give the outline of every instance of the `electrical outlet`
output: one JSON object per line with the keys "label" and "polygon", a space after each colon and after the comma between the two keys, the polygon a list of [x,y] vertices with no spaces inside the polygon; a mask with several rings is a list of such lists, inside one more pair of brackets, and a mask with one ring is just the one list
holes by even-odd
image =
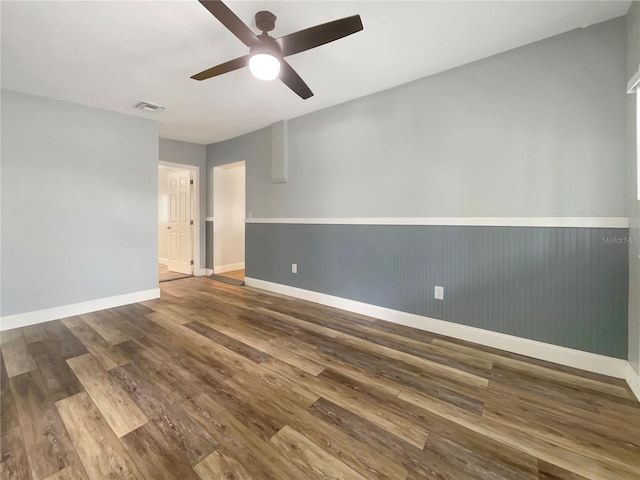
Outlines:
{"label": "electrical outlet", "polygon": [[444,300],[444,287],[440,286],[435,286],[434,289],[434,297],[435,299]]}
{"label": "electrical outlet", "polygon": [[297,274],[298,273],[297,268],[297,264],[293,263],[291,266],[291,272],[295,274]]}

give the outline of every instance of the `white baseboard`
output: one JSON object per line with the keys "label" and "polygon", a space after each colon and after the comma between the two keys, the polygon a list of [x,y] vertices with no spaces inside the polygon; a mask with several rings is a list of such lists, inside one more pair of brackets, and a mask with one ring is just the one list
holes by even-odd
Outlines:
{"label": "white baseboard", "polygon": [[156,288],[147,290],[135,292],[78,303],[49,308],[40,310],[0,317],[0,330],[7,330],[59,319],[83,314],[134,303],[155,299],[160,297],[160,288]]}
{"label": "white baseboard", "polygon": [[245,264],[243,261],[242,263],[238,263],[219,266],[214,266],[214,273],[218,274],[238,270],[244,269],[245,268]]}
{"label": "white baseboard", "polygon": [[168,259],[163,257],[159,257],[158,260],[159,264],[164,265],[168,265]]}
{"label": "white baseboard", "polygon": [[212,275],[214,272],[214,270],[212,269],[206,268],[205,271],[205,275],[208,276]]}
{"label": "white baseboard", "polygon": [[640,402],[640,373],[635,371],[631,365],[631,363],[627,363],[626,374],[626,381],[630,388],[633,393]]}
{"label": "white baseboard", "polygon": [[307,290],[257,279],[245,277],[245,285],[322,304],[431,332],[483,345],[575,368],[623,379],[627,376],[627,361],[615,358],[495,332],[409,313]]}
{"label": "white baseboard", "polygon": [[194,268],[194,276],[203,276],[207,275],[206,270],[207,269],[202,269]]}

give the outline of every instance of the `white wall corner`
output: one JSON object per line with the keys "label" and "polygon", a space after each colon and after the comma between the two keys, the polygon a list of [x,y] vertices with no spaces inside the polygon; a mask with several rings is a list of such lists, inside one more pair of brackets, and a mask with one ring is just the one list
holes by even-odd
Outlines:
{"label": "white wall corner", "polygon": [[626,382],[638,401],[640,401],[640,372],[636,372],[632,366],[630,362],[627,362],[626,375]]}
{"label": "white wall corner", "polygon": [[622,379],[626,378],[628,362],[625,360],[513,336],[418,315],[311,291],[257,279],[245,277],[245,285],[333,307],[430,332],[471,342],[546,361]]}
{"label": "white wall corner", "polygon": [[0,331],[12,329],[88,313],[159,298],[160,298],[160,288],[154,288],[152,289],[103,298],[39,310],[6,316],[0,317]]}

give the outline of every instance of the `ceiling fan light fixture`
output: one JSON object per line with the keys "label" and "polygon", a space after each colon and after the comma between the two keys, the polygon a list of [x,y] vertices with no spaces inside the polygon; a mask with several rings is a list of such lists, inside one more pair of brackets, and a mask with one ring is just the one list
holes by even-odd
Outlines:
{"label": "ceiling fan light fixture", "polygon": [[280,75],[281,63],[279,58],[269,53],[262,52],[260,53],[256,53],[252,55],[249,61],[249,67],[252,74],[259,79],[268,81],[276,79]]}
{"label": "ceiling fan light fixture", "polygon": [[301,30],[275,39],[267,33],[274,29],[277,17],[269,11],[260,11],[255,14],[255,25],[262,33],[258,35],[250,28],[221,0],[197,0],[249,49],[249,54],[236,58],[193,75],[192,79],[200,81],[215,77],[248,66],[255,77],[264,80],[273,80],[278,78],[302,99],[312,98],[313,93],[306,83],[284,58],[299,53],[330,43],[363,30],[362,22],[359,15],[354,15]]}

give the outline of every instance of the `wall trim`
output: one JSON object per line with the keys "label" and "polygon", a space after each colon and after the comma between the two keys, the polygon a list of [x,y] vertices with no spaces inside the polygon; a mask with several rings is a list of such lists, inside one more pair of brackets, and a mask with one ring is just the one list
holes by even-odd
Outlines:
{"label": "wall trim", "polygon": [[194,276],[206,276],[206,269],[202,268],[194,268]]}
{"label": "wall trim", "polygon": [[168,259],[163,257],[159,257],[158,260],[159,264],[166,265],[168,265]]}
{"label": "wall trim", "polygon": [[217,274],[224,273],[237,270],[245,269],[245,262],[240,262],[242,263],[238,263],[218,266],[214,266],[214,273]]}
{"label": "wall trim", "polygon": [[406,217],[362,218],[246,218],[244,223],[281,224],[324,224],[347,225],[406,225],[429,226],[485,226],[508,227],[563,227],[586,228],[629,228],[629,217]]}
{"label": "wall trim", "polygon": [[214,220],[215,222],[214,217],[206,217],[205,220],[206,221],[214,222]]}
{"label": "wall trim", "polygon": [[154,299],[161,297],[159,288],[152,289],[134,292],[77,303],[54,307],[40,310],[0,317],[0,331],[12,329],[49,321],[83,314]]}
{"label": "wall trim", "polygon": [[253,278],[245,277],[245,285],[325,305],[407,326],[515,353],[583,370],[623,379],[627,376],[627,360],[620,359],[523,338],[431,318],[321,293]]}
{"label": "wall trim", "polygon": [[626,381],[633,394],[634,394],[638,401],[640,401],[640,373],[635,371],[632,366],[628,361],[626,371]]}
{"label": "wall trim", "polygon": [[206,268],[205,270],[205,274],[206,276],[210,276],[210,275],[214,274],[214,270],[209,268]]}

